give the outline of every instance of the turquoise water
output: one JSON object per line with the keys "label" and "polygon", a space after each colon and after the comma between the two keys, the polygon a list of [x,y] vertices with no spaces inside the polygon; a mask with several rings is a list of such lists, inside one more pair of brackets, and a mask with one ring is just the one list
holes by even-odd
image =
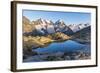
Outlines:
{"label": "turquoise water", "polygon": [[48,53],[61,52],[74,52],[78,50],[82,50],[88,52],[86,51],[90,52],[90,45],[82,44],[79,43],[75,41],[71,40],[66,40],[68,41],[60,42],[54,42],[45,47],[39,48],[38,48],[35,50],[33,50],[39,53]]}

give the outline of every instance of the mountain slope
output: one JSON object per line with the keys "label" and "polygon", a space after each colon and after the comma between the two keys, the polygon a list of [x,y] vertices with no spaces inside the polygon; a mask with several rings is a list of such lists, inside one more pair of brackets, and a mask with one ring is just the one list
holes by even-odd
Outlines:
{"label": "mountain slope", "polygon": [[86,42],[90,43],[91,39],[91,26],[89,26],[85,28],[79,31],[78,31],[72,35],[72,38],[75,39],[77,39],[75,40],[82,43]]}
{"label": "mountain slope", "polygon": [[24,16],[23,17],[23,33],[27,32],[25,33],[32,32],[32,26],[30,24],[30,20]]}
{"label": "mountain slope", "polygon": [[74,32],[80,31],[80,30],[85,28],[91,25],[88,23],[84,24],[76,24],[78,25],[75,24],[69,25],[69,28]]}
{"label": "mountain slope", "polygon": [[59,20],[57,22],[56,21],[54,25],[55,27],[55,31],[57,32],[61,32],[66,34],[69,35],[73,34],[73,31],[63,22],[65,21]]}

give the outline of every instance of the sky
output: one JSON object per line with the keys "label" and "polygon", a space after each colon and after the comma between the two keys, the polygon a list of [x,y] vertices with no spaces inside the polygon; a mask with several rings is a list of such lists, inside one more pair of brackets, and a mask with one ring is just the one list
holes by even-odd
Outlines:
{"label": "sky", "polygon": [[65,12],[51,11],[43,11],[29,10],[23,10],[23,16],[25,16],[31,21],[36,20],[41,18],[46,20],[50,20],[54,22],[55,22],[60,19],[61,20],[63,20],[67,25],[71,24],[75,24],[86,23],[90,23],[91,21],[91,14],[90,13],[76,12]]}

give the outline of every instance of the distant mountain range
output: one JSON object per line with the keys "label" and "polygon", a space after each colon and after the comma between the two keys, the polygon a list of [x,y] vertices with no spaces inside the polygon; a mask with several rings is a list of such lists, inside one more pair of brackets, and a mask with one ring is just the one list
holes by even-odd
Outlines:
{"label": "distant mountain range", "polygon": [[90,24],[86,23],[88,24],[76,24],[66,25],[64,21],[63,20],[59,20],[54,23],[54,22],[50,20],[46,20],[42,19],[41,18],[31,22],[27,17],[23,16],[23,34],[26,35],[43,35],[52,34],[57,32],[61,32],[68,35],[71,35],[75,33],[81,31],[79,30],[87,29],[85,28],[90,27]]}

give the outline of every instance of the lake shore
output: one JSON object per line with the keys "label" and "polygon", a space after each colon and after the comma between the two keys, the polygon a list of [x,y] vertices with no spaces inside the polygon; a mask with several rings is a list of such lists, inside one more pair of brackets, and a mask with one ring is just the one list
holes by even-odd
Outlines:
{"label": "lake shore", "polygon": [[63,53],[65,52],[59,52],[47,54],[40,54],[29,57],[28,58],[23,60],[23,62],[39,62],[52,61],[62,61],[67,60],[65,61],[70,60],[84,60],[91,59],[91,58],[90,54],[82,52],[83,51],[78,51],[80,52],[69,52]]}

